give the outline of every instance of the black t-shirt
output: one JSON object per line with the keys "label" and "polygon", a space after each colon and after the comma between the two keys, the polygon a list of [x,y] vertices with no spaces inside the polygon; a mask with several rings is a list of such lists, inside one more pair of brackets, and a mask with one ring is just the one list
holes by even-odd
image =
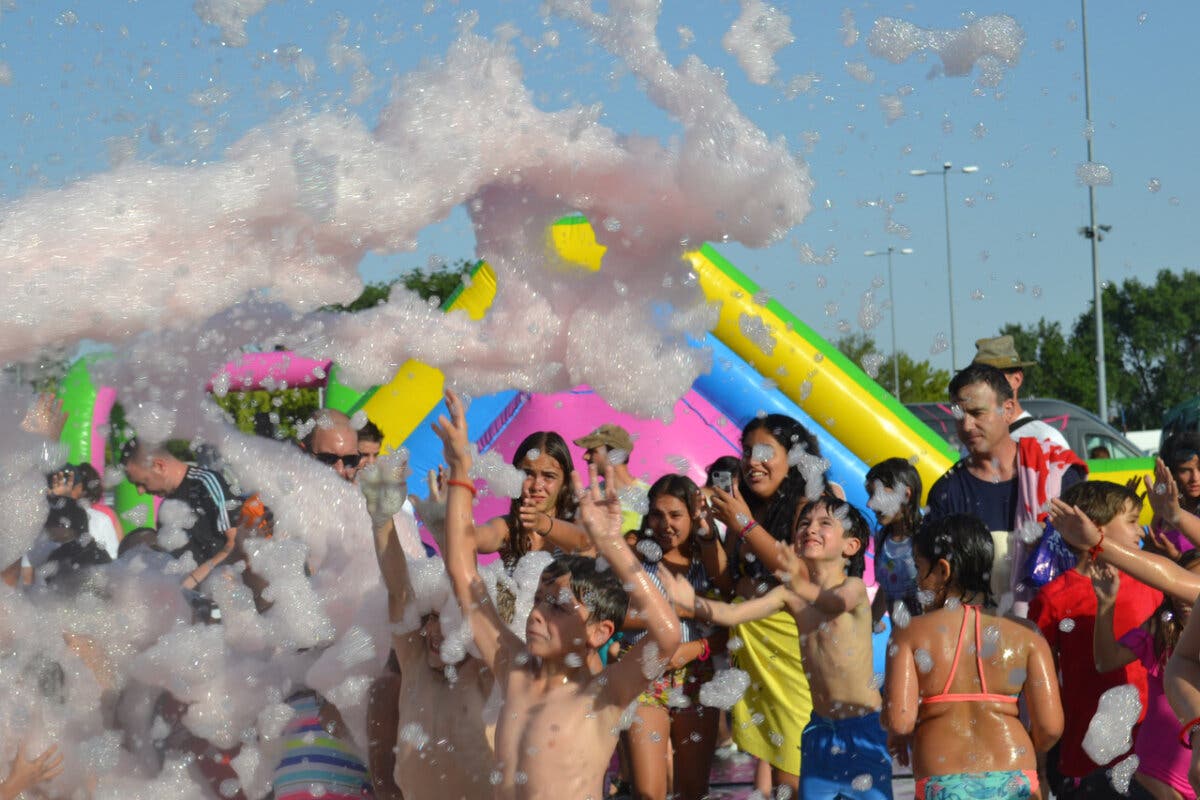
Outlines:
{"label": "black t-shirt", "polygon": [[233,500],[227,484],[219,474],[205,468],[189,466],[186,476],[179,486],[163,499],[182,501],[196,514],[196,520],[188,530],[189,543],[172,553],[178,558],[185,552],[191,552],[197,563],[202,564],[217,554],[226,543],[226,532],[232,525],[227,505]]}
{"label": "black t-shirt", "polygon": [[[963,458],[935,482],[929,493],[929,510],[927,518],[936,519],[955,513],[971,514],[982,520],[990,531],[1010,531],[1014,530],[1018,496],[1018,482],[1016,478],[1000,482],[986,481],[971,474],[967,467],[967,461]],[[1086,478],[1080,467],[1073,465],[1063,474],[1062,487],[1063,491]]]}

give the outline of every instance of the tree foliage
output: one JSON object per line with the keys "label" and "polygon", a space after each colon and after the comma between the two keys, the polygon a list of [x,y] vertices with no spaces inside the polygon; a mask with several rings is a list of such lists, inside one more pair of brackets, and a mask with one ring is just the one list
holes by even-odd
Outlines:
{"label": "tree foliage", "polygon": [[416,268],[391,281],[367,284],[358,298],[347,304],[335,304],[326,306],[321,310],[351,313],[371,308],[388,300],[393,287],[398,284],[426,300],[436,299],[439,304],[454,292],[462,282],[462,278],[474,268],[474,263],[462,258],[451,265],[444,264],[426,269]]}
{"label": "tree foliage", "polygon": [[[1200,273],[1161,270],[1151,286],[1131,278],[1118,285],[1110,284],[1102,293],[1107,391],[1110,408],[1128,430],[1160,428],[1164,411],[1198,394],[1193,378],[1200,366],[1200,318],[1193,311],[1200,302]],[[1059,325],[1042,319],[1032,326],[1006,325],[1000,331],[1014,336],[1019,354],[1039,363],[1025,372],[1037,395],[1067,400],[1096,411],[1095,318],[1091,307],[1079,316],[1068,334]]]}
{"label": "tree foliage", "polygon": [[243,432],[282,439],[294,439],[297,426],[308,420],[319,407],[319,395],[317,390],[312,388],[293,388],[281,390],[230,391],[222,397],[214,395],[212,399],[230,416],[234,424]]}
{"label": "tree foliage", "polygon": [[[906,403],[940,401],[945,400],[950,377],[948,370],[934,368],[928,360],[918,361],[901,351],[897,356],[900,385],[900,401]],[[862,368],[888,392],[895,395],[894,371],[890,353],[881,353],[872,337],[862,332],[843,336],[834,343],[838,350],[850,360]]]}

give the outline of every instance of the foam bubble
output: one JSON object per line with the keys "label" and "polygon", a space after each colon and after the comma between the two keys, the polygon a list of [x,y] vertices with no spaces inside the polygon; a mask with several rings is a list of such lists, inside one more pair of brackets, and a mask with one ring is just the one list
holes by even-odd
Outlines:
{"label": "foam bubble", "polygon": [[939,55],[944,73],[949,76],[964,76],[979,68],[979,86],[993,87],[999,84],[1006,70],[1017,64],[1025,39],[1024,31],[1014,19],[1007,15],[992,15],[979,18],[958,29],[925,29],[903,20],[884,16],[876,20],[867,39],[868,51],[895,64],[901,64],[916,53],[927,50]]}
{"label": "foam bubble", "polygon": [[706,706],[727,710],[733,707],[742,696],[749,686],[750,680],[749,674],[741,670],[731,668],[717,671],[711,680],[703,685],[700,689],[699,698],[700,703]]}
{"label": "foam bubble", "polygon": [[751,82],[757,84],[767,84],[779,70],[773,57],[777,51],[794,41],[790,28],[791,20],[785,13],[761,0],[741,0],[741,12],[721,41],[724,49],[735,57]]}

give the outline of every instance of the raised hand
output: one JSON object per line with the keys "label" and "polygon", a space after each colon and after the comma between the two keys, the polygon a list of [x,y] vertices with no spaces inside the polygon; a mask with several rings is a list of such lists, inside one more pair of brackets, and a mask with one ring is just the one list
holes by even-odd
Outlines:
{"label": "raised hand", "polygon": [[1057,498],[1053,498],[1049,513],[1050,519],[1054,527],[1067,542],[1078,548],[1089,548],[1101,541],[1102,534],[1092,521],[1077,507],[1069,505]]}
{"label": "raised hand", "polygon": [[676,576],[667,569],[659,569],[658,574],[659,578],[667,592],[669,598],[677,610],[685,617],[692,617],[696,608],[696,597],[695,588],[685,576]]}
{"label": "raised hand", "polygon": [[373,523],[377,527],[383,524],[402,509],[407,493],[407,460],[394,453],[379,458],[373,465],[358,473],[358,484],[366,500],[367,508]]}
{"label": "raised hand", "polygon": [[549,534],[553,526],[553,517],[549,514],[538,509],[532,501],[525,501],[518,510],[519,523],[525,531],[542,536]]}
{"label": "raised hand", "polygon": [[422,499],[414,495],[410,495],[409,499],[419,519],[430,529],[436,528],[440,530],[444,525],[446,513],[444,489],[447,476],[444,465],[439,465],[436,471],[431,469],[427,474],[427,481],[429,490],[428,499]]}
{"label": "raised hand", "polygon": [[805,582],[806,570],[800,557],[790,543],[778,542],[777,544],[779,563],[779,569],[776,574],[780,581],[794,590],[797,584]]}
{"label": "raised hand", "polygon": [[1155,517],[1170,526],[1177,526],[1183,512],[1179,502],[1179,493],[1178,486],[1172,474],[1161,458],[1156,458],[1154,475],[1145,474],[1144,479],[1147,498]]}
{"label": "raised hand", "polygon": [[27,412],[21,426],[27,432],[39,434],[51,439],[56,440],[60,438],[68,416],[62,409],[62,401],[53,394],[49,393],[44,393],[39,395],[35,403]]}
{"label": "raised hand", "polygon": [[71,495],[77,484],[78,479],[72,470],[62,470],[53,474],[49,491],[51,495],[63,497]]}
{"label": "raised hand", "polygon": [[25,751],[25,742],[20,742],[7,777],[0,785],[0,800],[9,800],[38,785],[52,780],[63,772],[63,756],[57,752],[57,746],[53,745],[36,758],[28,758]]}
{"label": "raised hand", "polygon": [[1098,606],[1103,607],[1112,607],[1115,603],[1120,583],[1120,572],[1111,566],[1094,565],[1090,575]]}
{"label": "raised hand", "polygon": [[740,494],[739,482],[733,481],[730,493],[714,486],[711,496],[710,501],[715,512],[730,532],[736,532],[742,530],[753,518],[748,505]]}
{"label": "raised hand", "polygon": [[1149,526],[1147,535],[1152,543],[1146,548],[1151,551],[1156,552],[1172,561],[1178,561],[1182,551],[1167,537],[1165,531],[1157,530],[1155,525]]}
{"label": "raised hand", "polygon": [[579,471],[572,473],[573,488],[579,500],[579,518],[589,535],[593,540],[610,535],[620,536],[622,532],[622,511],[611,467],[606,470],[606,480],[602,491],[595,465],[590,463],[588,471],[589,487],[583,488]]}
{"label": "raised hand", "polygon": [[468,433],[464,407],[460,399],[453,390],[447,389],[445,393],[445,403],[450,416],[439,416],[438,421],[431,426],[443,443],[443,453],[446,463],[452,468],[469,468],[472,460],[471,444]]}

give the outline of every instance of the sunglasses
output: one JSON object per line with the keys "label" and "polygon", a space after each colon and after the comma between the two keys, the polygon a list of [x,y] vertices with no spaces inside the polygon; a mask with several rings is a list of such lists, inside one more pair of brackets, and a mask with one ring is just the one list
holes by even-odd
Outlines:
{"label": "sunglasses", "polygon": [[344,455],[332,453],[314,453],[311,455],[319,461],[329,466],[334,466],[340,461],[346,469],[356,469],[360,462],[361,457],[358,453]]}

